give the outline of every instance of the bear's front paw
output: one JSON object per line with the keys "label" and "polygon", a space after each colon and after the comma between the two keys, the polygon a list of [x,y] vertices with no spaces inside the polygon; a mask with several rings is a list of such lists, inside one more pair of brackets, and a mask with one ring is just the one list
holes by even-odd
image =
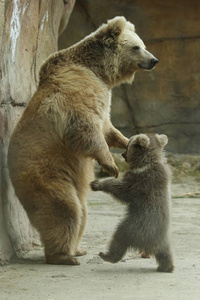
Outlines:
{"label": "bear's front paw", "polygon": [[129,139],[125,137],[120,141],[119,146],[119,148],[126,149],[128,145],[129,141]]}
{"label": "bear's front paw", "polygon": [[94,191],[98,191],[99,189],[99,180],[95,180],[91,182],[90,185],[91,189]]}
{"label": "bear's front paw", "polygon": [[102,166],[110,175],[115,177],[116,178],[117,178],[119,174],[119,170],[117,166],[115,164],[109,165],[104,164],[103,166],[102,164]]}

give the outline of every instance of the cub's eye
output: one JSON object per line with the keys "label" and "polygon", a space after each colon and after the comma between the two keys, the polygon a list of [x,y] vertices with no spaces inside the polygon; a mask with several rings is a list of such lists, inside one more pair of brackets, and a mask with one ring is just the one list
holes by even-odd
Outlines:
{"label": "cub's eye", "polygon": [[139,46],[135,46],[134,45],[133,50],[139,50],[141,48]]}

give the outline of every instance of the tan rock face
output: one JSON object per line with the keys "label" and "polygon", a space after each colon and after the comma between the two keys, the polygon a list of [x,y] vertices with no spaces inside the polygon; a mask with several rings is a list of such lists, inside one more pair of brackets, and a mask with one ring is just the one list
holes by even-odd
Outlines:
{"label": "tan rock face", "polygon": [[12,1],[0,1],[0,97],[0,145],[1,171],[2,177],[0,181],[1,192],[0,195],[0,262],[10,258],[14,250],[19,255],[30,248],[35,241],[36,235],[29,223],[26,214],[17,199],[9,179],[7,164],[7,149],[10,137],[14,128],[22,114],[25,106],[32,96],[36,88],[38,80],[38,72],[42,63],[49,55],[57,50],[57,45],[58,35],[64,28],[67,24],[76,0],[62,1],[64,0],[52,1],[45,1],[14,0]]}
{"label": "tan rock face", "polygon": [[144,41],[148,50],[152,53],[159,59],[159,63],[153,71],[149,72],[136,73],[135,80],[132,85],[125,85],[115,89],[113,94],[112,119],[115,126],[128,136],[132,134],[143,132],[153,132],[164,133],[169,136],[169,143],[166,149],[173,152],[186,153],[200,153],[200,141],[199,137],[200,127],[199,121],[200,109],[200,74],[199,70],[200,64],[200,53],[199,22],[200,2],[195,0],[189,2],[185,0],[180,0],[176,1],[172,0],[164,1],[155,0],[149,1],[144,0],[130,1],[118,1],[110,0],[98,1],[78,0],[66,31],[61,36],[59,42],[59,47],[64,48],[73,44],[95,29],[102,23],[111,18],[117,15],[123,15],[129,20],[134,23],[136,27],[136,31]]}

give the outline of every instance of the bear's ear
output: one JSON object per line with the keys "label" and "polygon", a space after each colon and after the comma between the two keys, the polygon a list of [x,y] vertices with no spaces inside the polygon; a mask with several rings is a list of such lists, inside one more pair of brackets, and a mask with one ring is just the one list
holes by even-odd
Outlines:
{"label": "bear's ear", "polygon": [[95,36],[97,39],[101,39],[104,41],[105,45],[109,45],[108,46],[115,42],[120,34],[124,28],[126,23],[127,23],[126,19],[123,17],[115,17],[114,19],[108,20],[107,24],[103,24],[97,31],[95,35]]}
{"label": "bear's ear", "polygon": [[149,144],[150,144],[150,140],[148,136],[144,134],[138,134],[140,135],[133,136],[131,139],[131,144],[134,145],[138,145],[144,148],[148,148]]}
{"label": "bear's ear", "polygon": [[168,139],[167,135],[163,134],[160,135],[156,134],[155,137],[161,146],[163,147],[168,143]]}
{"label": "bear's ear", "polygon": [[124,28],[127,22],[125,18],[123,17],[118,17],[120,16],[116,17],[110,20],[109,19],[107,23],[108,25],[108,30],[110,37],[116,37],[120,35]]}

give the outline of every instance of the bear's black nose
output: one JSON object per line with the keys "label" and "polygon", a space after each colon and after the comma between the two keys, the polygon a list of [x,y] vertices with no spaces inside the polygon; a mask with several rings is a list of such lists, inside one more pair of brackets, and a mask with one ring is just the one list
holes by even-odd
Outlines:
{"label": "bear's black nose", "polygon": [[153,67],[158,63],[158,59],[156,58],[152,58],[151,61],[151,66]]}

